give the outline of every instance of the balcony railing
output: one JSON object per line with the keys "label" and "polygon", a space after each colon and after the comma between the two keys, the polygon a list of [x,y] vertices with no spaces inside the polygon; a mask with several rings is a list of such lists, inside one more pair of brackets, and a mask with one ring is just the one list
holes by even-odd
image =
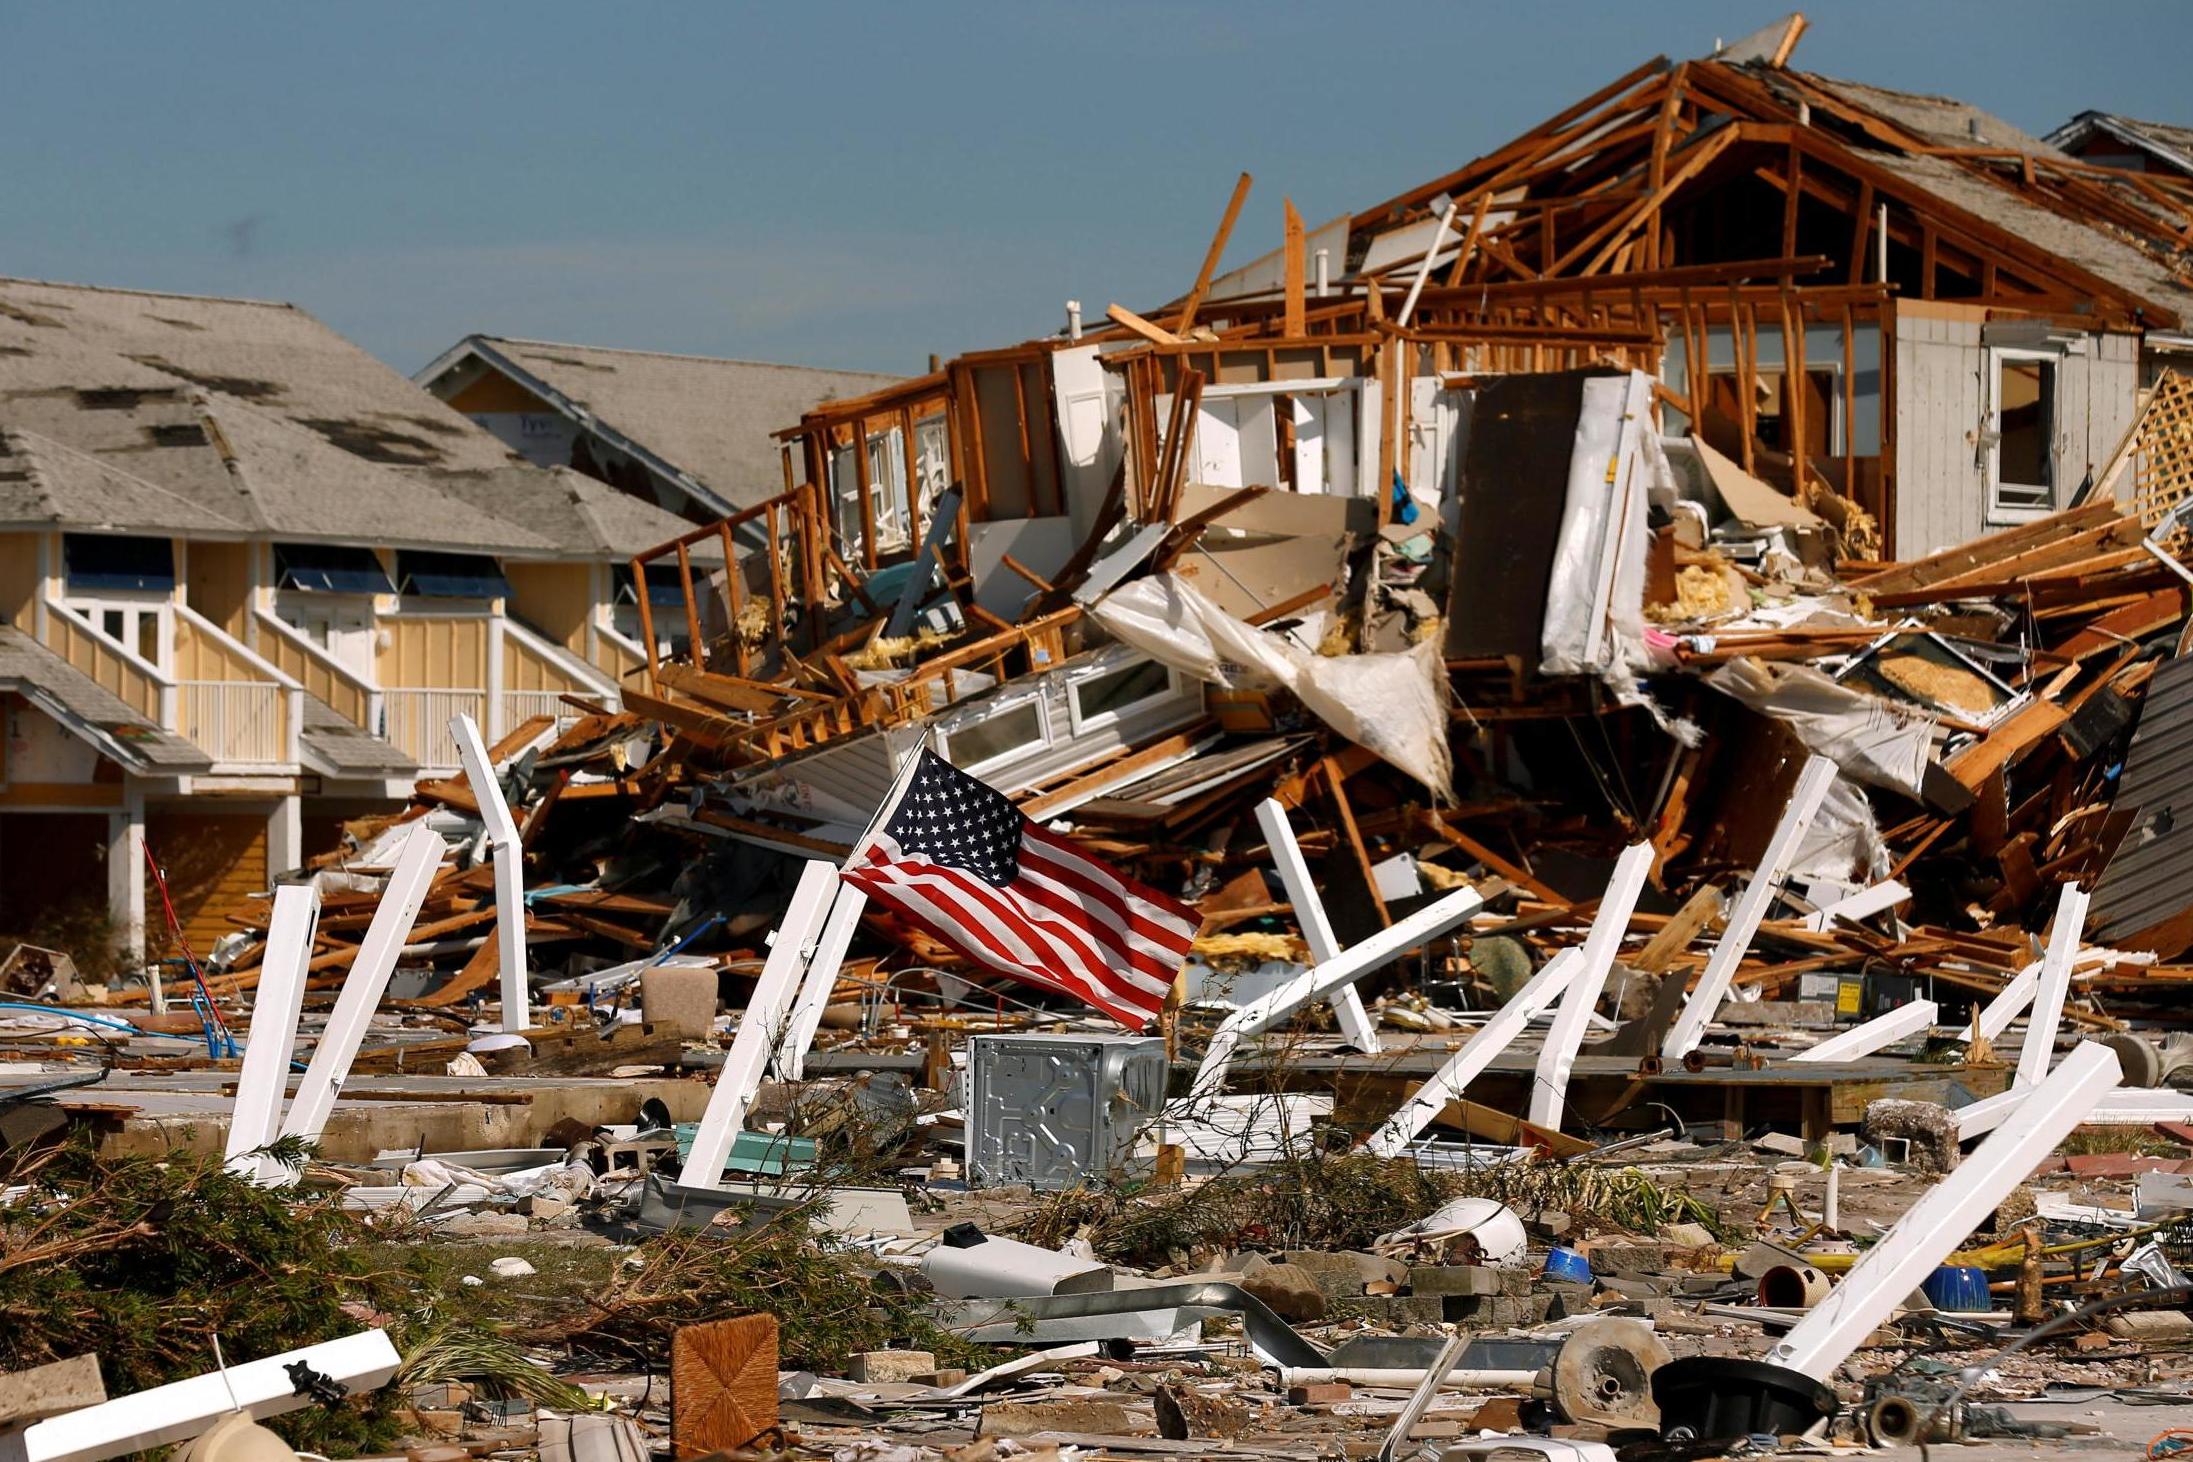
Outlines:
{"label": "balcony railing", "polygon": [[458,714],[468,715],[481,725],[490,725],[487,691],[440,687],[384,687],[381,692],[382,722],[376,733],[427,769],[453,769],[459,765],[457,746],[448,731],[448,722]]}
{"label": "balcony railing", "polygon": [[179,733],[220,763],[276,764],[289,759],[286,753],[285,688],[270,682],[194,681],[179,681]]}

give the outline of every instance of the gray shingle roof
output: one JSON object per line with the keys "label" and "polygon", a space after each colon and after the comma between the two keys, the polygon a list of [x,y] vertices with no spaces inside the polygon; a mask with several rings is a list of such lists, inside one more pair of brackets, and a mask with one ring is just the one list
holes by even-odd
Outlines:
{"label": "gray shingle roof", "polygon": [[315,696],[308,693],[304,695],[304,713],[299,735],[306,763],[325,776],[371,778],[408,776],[417,772],[418,764],[397,748],[355,726]]}
{"label": "gray shingle roof", "polygon": [[1954,98],[1901,91],[1804,72],[1806,80],[1892,122],[1936,146],[1955,148],[2006,148],[2041,156],[2065,157],[2056,147],[1999,117]]}
{"label": "gray shingle roof", "polygon": [[487,360],[510,367],[551,392],[550,405],[573,406],[702,483],[724,500],[744,507],[783,490],[779,450],[771,435],[824,401],[868,394],[899,382],[900,376],[475,335],[465,338]]}
{"label": "gray shingle roof", "polygon": [[189,741],[160,729],[22,630],[0,625],[0,686],[49,705],[90,729],[99,739],[103,748],[132,769],[162,776],[208,771],[213,760]]}
{"label": "gray shingle roof", "polygon": [[2032,202],[1947,158],[1882,152],[1868,155],[1869,161],[1909,181],[1943,201],[1983,219],[2141,298],[2193,320],[2193,290],[2162,262],[2101,228],[2083,223]]}
{"label": "gray shingle roof", "polygon": [[0,496],[0,523],[437,547],[526,557],[617,557],[675,536],[691,525],[653,504],[634,499],[594,513],[568,478],[523,464],[494,437],[311,317],[290,306],[0,279],[0,428],[36,435],[108,470],[94,473],[77,460],[69,482],[28,479]]}

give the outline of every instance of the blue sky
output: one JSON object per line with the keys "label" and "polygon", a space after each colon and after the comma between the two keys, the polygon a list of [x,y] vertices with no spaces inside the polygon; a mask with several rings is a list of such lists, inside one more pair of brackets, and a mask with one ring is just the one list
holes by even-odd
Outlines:
{"label": "blue sky", "polygon": [[[1230,260],[1276,245],[1284,192],[1312,225],[1459,165],[1654,54],[1695,56],[1783,14],[1768,3],[1309,4],[799,4],[378,3],[359,5],[13,0],[0,9],[10,119],[0,136],[0,274],[294,300],[407,372],[468,331],[892,371],[1057,328],[1065,298],[1150,304],[1186,287],[1237,172],[1257,178]],[[2061,1],[1860,0],[1815,6],[1798,65],[1887,86],[1961,96],[2038,133],[2085,107],[2193,124],[2182,68],[2193,51],[2193,7],[2180,0],[2119,0],[2101,17]]]}

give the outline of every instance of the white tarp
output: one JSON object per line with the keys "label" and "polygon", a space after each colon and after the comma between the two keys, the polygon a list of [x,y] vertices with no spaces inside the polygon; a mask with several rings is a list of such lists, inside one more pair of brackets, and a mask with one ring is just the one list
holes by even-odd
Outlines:
{"label": "white tarp", "polygon": [[1808,750],[1832,759],[1841,771],[1858,781],[1918,798],[1926,768],[1932,760],[1934,724],[1930,717],[1904,704],[1849,688],[1809,666],[1763,663],[1747,656],[1729,661],[1707,677],[1706,683],[1756,711],[1788,724]]}
{"label": "white tarp", "polygon": [[1650,378],[1634,370],[1627,377],[1590,377],[1584,385],[1542,628],[1542,669],[1550,674],[1596,674],[1633,695],[1635,678],[1648,667],[1643,600],[1648,551],[1647,491],[1672,480],[1651,421]]}
{"label": "white tarp", "polygon": [[1184,581],[1165,573],[1146,577],[1118,588],[1091,607],[1090,613],[1109,633],[1158,660],[1210,684],[1245,690],[1286,689],[1330,727],[1420,781],[1442,801],[1453,801],[1451,761],[1447,743],[1449,685],[1435,635],[1402,652],[1320,656],[1285,638],[1234,619]]}

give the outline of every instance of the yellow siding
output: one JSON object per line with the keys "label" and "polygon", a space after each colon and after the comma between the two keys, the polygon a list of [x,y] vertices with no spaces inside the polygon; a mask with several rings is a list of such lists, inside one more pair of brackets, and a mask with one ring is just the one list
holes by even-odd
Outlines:
{"label": "yellow siding", "polygon": [[562,693],[584,693],[584,689],[558,667],[514,637],[506,637],[503,645],[504,689],[512,691],[538,691]]}
{"label": "yellow siding", "polygon": [[[269,886],[267,820],[263,814],[221,814],[187,811],[151,810],[146,816],[145,839],[161,866],[178,919],[192,951],[203,960],[216,939],[237,927],[223,916]],[[156,892],[148,889],[148,943],[157,956],[175,953]]]}
{"label": "yellow siding", "polygon": [[38,567],[38,534],[0,534],[0,617],[20,628],[28,628],[31,622],[33,604],[41,590]]}
{"label": "yellow siding", "polygon": [[376,679],[383,688],[484,688],[486,684],[488,621],[484,618],[437,618],[402,616],[383,620],[390,641],[380,651],[376,664]]}
{"label": "yellow siding", "polygon": [[188,547],[186,602],[197,612],[217,624],[231,637],[244,637],[249,611],[253,578],[252,565],[257,546],[246,543],[192,541]]}
{"label": "yellow siding", "polygon": [[447,399],[447,405],[460,413],[552,413],[554,409],[525,388],[494,370],[489,370]]}
{"label": "yellow siding", "polygon": [[517,616],[552,640],[581,655],[586,654],[586,629],[593,607],[593,566],[582,563],[532,563],[504,562],[504,573],[512,588],[511,606]]}
{"label": "yellow siding", "polygon": [[355,681],[341,674],[330,661],[311,653],[294,639],[274,629],[262,617],[255,652],[302,685],[308,694],[315,696],[356,726],[365,727],[368,718],[369,692]]}
{"label": "yellow siding", "polygon": [[160,696],[157,682],[119,654],[104,640],[56,605],[48,605],[46,647],[147,718],[156,722],[160,719]]}

